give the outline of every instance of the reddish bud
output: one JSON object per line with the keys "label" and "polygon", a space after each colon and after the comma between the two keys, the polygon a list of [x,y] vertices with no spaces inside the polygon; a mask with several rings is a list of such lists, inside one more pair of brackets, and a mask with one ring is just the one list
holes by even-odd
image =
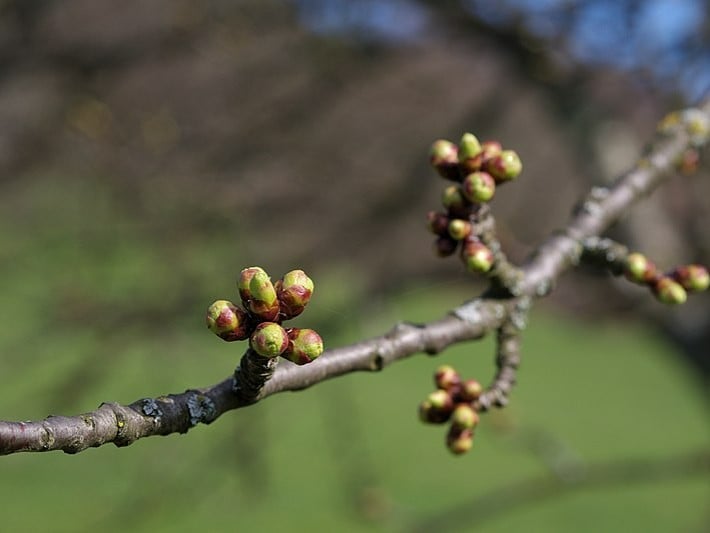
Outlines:
{"label": "reddish bud", "polygon": [[460,241],[471,235],[472,231],[472,225],[467,221],[459,219],[454,219],[449,222],[448,228],[448,232],[449,236],[455,240]]}
{"label": "reddish bud", "polygon": [[434,250],[436,254],[440,257],[446,257],[452,255],[456,250],[459,242],[447,236],[442,236],[437,239],[434,244]]}
{"label": "reddish bud", "polygon": [[450,391],[456,387],[462,382],[459,373],[451,366],[447,365],[443,365],[438,367],[434,375],[435,386],[440,389]]}
{"label": "reddish bud", "polygon": [[446,442],[448,448],[453,454],[458,455],[464,454],[472,448],[473,440],[473,432],[469,429],[459,429],[454,426],[453,425],[447,435]]}
{"label": "reddish bud", "polygon": [[434,407],[429,400],[424,400],[419,406],[419,417],[422,422],[433,424],[441,424],[449,420],[450,412],[443,411]]}
{"label": "reddish bud", "polygon": [[258,354],[264,357],[271,358],[276,357],[284,352],[289,347],[289,339],[287,333],[279,324],[272,322],[262,322],[255,329],[250,338],[250,347]]}
{"label": "reddish bud", "polygon": [[657,276],[657,270],[654,264],[646,258],[643,254],[637,253],[631,253],[626,257],[626,261],[624,267],[624,273],[627,279],[635,283],[642,284],[646,284],[652,282]]}
{"label": "reddish bud", "polygon": [[492,267],[494,262],[494,258],[493,254],[489,248],[479,241],[473,240],[467,240],[464,244],[462,248],[461,256],[467,268],[470,272],[481,273],[487,273]]}
{"label": "reddish bud", "polygon": [[319,334],[313,329],[290,328],[287,332],[288,336],[288,347],[282,354],[283,357],[299,365],[307,364],[313,361],[323,353],[324,349],[323,341]]}
{"label": "reddish bud", "polygon": [[462,191],[464,196],[471,202],[483,203],[491,200],[495,192],[495,181],[493,177],[486,172],[479,171],[468,174],[462,183]]}
{"label": "reddish bud", "polygon": [[294,270],[289,272],[280,280],[276,284],[277,295],[280,306],[280,311],[284,319],[289,319],[301,314],[311,297],[314,289],[313,281],[301,270]]}
{"label": "reddish bud", "polygon": [[710,285],[710,276],[707,269],[704,266],[696,264],[689,265],[678,267],[671,273],[671,277],[681,285],[686,291],[699,292],[707,290]]}
{"label": "reddish bud", "polygon": [[663,303],[671,305],[676,305],[684,303],[687,299],[687,294],[685,289],[677,282],[670,277],[662,276],[656,280],[651,286],[653,292],[657,299]]}
{"label": "reddish bud", "polygon": [[448,235],[448,227],[450,219],[449,216],[443,213],[431,211],[427,213],[427,226],[429,230],[433,233],[437,235],[442,236]]}
{"label": "reddish bud", "polygon": [[469,379],[462,382],[456,399],[461,401],[468,402],[474,401],[478,399],[484,391],[483,387],[480,382],[474,379]]}
{"label": "reddish bud", "polygon": [[459,186],[455,185],[452,185],[445,188],[442,194],[442,205],[451,213],[461,213],[465,212],[467,206],[467,202],[463,195]]}
{"label": "reddish bud", "polygon": [[231,341],[244,340],[249,337],[248,324],[248,318],[245,312],[241,309],[235,306],[232,302],[225,300],[218,300],[209,306],[206,317],[207,327],[214,333],[225,341]]}
{"label": "reddish bud", "polygon": [[432,145],[430,151],[430,163],[442,177],[452,180],[460,180],[460,175],[458,165],[458,148],[454,144],[447,140],[437,140]]}
{"label": "reddish bud", "polygon": [[479,414],[468,404],[458,404],[453,411],[451,417],[452,425],[460,430],[468,429],[472,429],[479,423]]}
{"label": "reddish bud", "polygon": [[517,153],[512,150],[502,150],[499,154],[492,157],[484,163],[484,167],[495,179],[497,183],[513,180],[518,177],[522,170],[522,163]]}

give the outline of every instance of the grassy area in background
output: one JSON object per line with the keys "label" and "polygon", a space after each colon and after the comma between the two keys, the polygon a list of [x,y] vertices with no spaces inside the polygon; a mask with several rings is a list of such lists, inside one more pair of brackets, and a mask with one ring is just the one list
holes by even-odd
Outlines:
{"label": "grassy area in background", "polygon": [[[412,526],[522,480],[549,472],[532,445],[546,442],[583,463],[616,459],[665,457],[708,447],[710,436],[703,397],[670,348],[638,325],[600,320],[584,324],[535,308],[524,338],[520,383],[507,410],[484,416],[472,453],[454,458],[443,447],[445,428],[421,425],[417,419],[417,404],[433,389],[431,374],[438,364],[449,363],[486,382],[493,372],[493,340],[456,346],[435,358],[419,355],[376,374],[349,375],[302,392],[282,394],[250,408],[227,414],[210,426],[199,426],[187,435],[144,439],[124,450],[108,446],[71,456],[59,453],[0,456],[0,495],[4,531],[251,531],[390,531]],[[129,220],[108,200],[91,202],[92,193],[76,187],[74,204],[23,202],[25,194],[5,195],[12,208],[3,212],[0,227],[0,310],[0,419],[31,419],[92,410],[102,401],[126,401],[213,383],[230,373],[242,352],[239,345],[223,343],[206,332],[201,316],[210,300],[234,294],[233,277],[241,266],[252,263],[217,235],[164,239],[141,223]],[[580,490],[533,505],[517,505],[477,527],[477,516],[461,516],[455,531],[670,531],[702,529],[708,497],[707,481],[698,477],[644,485],[623,485],[595,490]],[[364,298],[342,270],[324,271],[316,277],[316,296],[298,324],[320,328],[330,348],[383,332],[397,320],[433,320],[463,299],[461,288],[445,284],[414,288],[387,301]],[[346,303],[352,299],[369,302],[363,311],[353,311]]]}

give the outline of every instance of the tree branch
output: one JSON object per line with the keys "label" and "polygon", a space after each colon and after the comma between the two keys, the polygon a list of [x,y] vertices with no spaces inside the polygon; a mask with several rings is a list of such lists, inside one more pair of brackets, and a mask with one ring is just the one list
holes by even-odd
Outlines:
{"label": "tree branch", "polygon": [[[580,205],[566,228],[552,236],[540,246],[523,268],[519,294],[514,296],[491,290],[455,309],[441,319],[423,325],[400,323],[385,335],[340,348],[328,350],[317,361],[300,367],[283,360],[257,395],[234,393],[243,390],[243,383],[239,383],[240,372],[213,386],[155,398],[141,399],[127,406],[106,402],[93,412],[71,417],[51,416],[41,421],[25,422],[0,422],[0,455],[25,451],[43,451],[58,450],[74,453],[111,442],[118,446],[126,446],[143,437],[186,432],[199,423],[210,423],[225,412],[246,406],[279,392],[304,389],[322,381],[355,371],[379,371],[391,363],[417,353],[436,354],[452,344],[480,338],[489,332],[498,330],[530,305],[531,299],[546,296],[562,273],[579,262],[585,239],[600,235],[631,207],[654,190],[673,169],[677,161],[689,147],[707,143],[709,135],[700,136],[689,127],[686,120],[679,120],[677,124],[667,127],[645,158],[608,188],[595,188]],[[710,98],[695,112],[695,117],[710,122]]]}

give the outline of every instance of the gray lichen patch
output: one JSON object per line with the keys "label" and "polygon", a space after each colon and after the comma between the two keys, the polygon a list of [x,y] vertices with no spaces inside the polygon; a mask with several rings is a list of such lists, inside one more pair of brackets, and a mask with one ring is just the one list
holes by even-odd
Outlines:
{"label": "gray lichen patch", "polygon": [[193,393],[188,396],[187,405],[190,417],[189,421],[191,426],[195,426],[199,423],[209,424],[217,417],[217,411],[214,402],[207,396],[197,393]]}
{"label": "gray lichen patch", "polygon": [[141,409],[144,415],[154,418],[157,423],[163,415],[163,412],[158,403],[155,399],[151,398],[147,398],[142,401],[142,405]]}

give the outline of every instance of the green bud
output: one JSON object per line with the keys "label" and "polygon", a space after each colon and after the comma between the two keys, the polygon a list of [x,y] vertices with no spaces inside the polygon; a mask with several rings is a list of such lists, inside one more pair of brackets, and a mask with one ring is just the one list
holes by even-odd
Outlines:
{"label": "green bud", "polygon": [[289,340],[287,332],[279,324],[272,322],[262,322],[255,329],[250,338],[250,346],[254,352],[264,357],[272,358],[282,354],[289,347]]}
{"label": "green bud", "polygon": [[456,400],[467,402],[475,401],[480,397],[484,390],[480,382],[474,379],[469,379],[462,382],[457,395]]}
{"label": "green bud", "polygon": [[637,253],[631,253],[626,258],[624,269],[624,273],[627,279],[638,284],[646,284],[651,282],[657,275],[657,270],[654,264],[647,259],[643,254]]}
{"label": "green bud", "polygon": [[458,157],[459,163],[465,164],[466,160],[471,159],[479,155],[482,151],[481,145],[476,136],[470,133],[464,133],[459,143],[458,152]]}
{"label": "green bud", "polygon": [[266,274],[266,272],[260,267],[250,267],[242,270],[238,280],[238,288],[241,299],[245,304],[253,298],[250,291],[250,284],[252,279],[257,273]]}
{"label": "green bud", "polygon": [[461,381],[460,375],[458,373],[452,366],[447,365],[443,365],[438,367],[434,375],[435,384],[438,388],[446,391],[450,391],[460,385]]}
{"label": "green bud", "polygon": [[451,238],[455,240],[460,241],[471,235],[472,229],[471,224],[467,221],[459,219],[454,219],[449,222],[448,229],[448,233]]}
{"label": "green bud", "polygon": [[512,150],[503,150],[497,155],[493,157],[484,163],[484,167],[495,179],[497,183],[513,180],[522,172],[522,163],[517,153]]}
{"label": "green bud", "polygon": [[447,236],[443,236],[438,238],[434,243],[434,250],[435,254],[439,257],[447,257],[455,253],[458,245],[458,241],[454,240]]}
{"label": "green bud", "polygon": [[447,140],[440,139],[433,143],[430,150],[430,163],[443,178],[457,181],[461,178],[458,167],[458,148],[454,144]]}
{"label": "green bud", "polygon": [[311,329],[290,328],[287,332],[288,336],[288,347],[282,354],[283,357],[299,365],[310,363],[321,355],[324,350],[323,340],[317,332]]}
{"label": "green bud", "polygon": [[456,185],[452,185],[445,188],[442,194],[442,204],[449,212],[460,213],[464,211],[467,206],[467,202],[462,193],[461,189]]}
{"label": "green bud", "polygon": [[274,321],[278,316],[280,307],[275,288],[268,275],[265,271],[260,272],[256,271],[250,278],[248,291],[251,298],[246,304],[250,312],[261,320],[268,321]]}
{"label": "green bud", "polygon": [[451,417],[452,425],[461,430],[468,429],[472,429],[479,423],[479,414],[468,404],[464,403],[462,404],[458,404],[453,411]]}
{"label": "green bud", "polygon": [[447,435],[446,442],[448,448],[453,454],[458,455],[464,454],[472,448],[473,440],[473,432],[469,429],[459,429],[454,426],[453,425]]}
{"label": "green bud", "polygon": [[426,400],[432,404],[432,408],[449,413],[452,411],[454,405],[452,396],[448,392],[440,389],[433,392],[428,396]]}
{"label": "green bud", "polygon": [[470,174],[462,181],[462,190],[463,194],[470,202],[481,203],[490,201],[494,195],[495,191],[495,181],[493,177],[486,172],[478,171]]}
{"label": "green bud", "polygon": [[427,226],[430,231],[435,234],[441,236],[448,235],[448,227],[450,219],[447,214],[433,211],[427,212]]}
{"label": "green bud", "polygon": [[207,327],[214,333],[225,341],[230,341],[244,340],[249,337],[248,322],[247,314],[241,309],[235,306],[232,302],[225,300],[217,300],[208,307],[206,318]]}
{"label": "green bud", "polygon": [[710,276],[707,269],[704,266],[696,264],[689,265],[678,267],[671,273],[672,278],[679,283],[682,287],[688,291],[697,292],[701,292],[707,290],[710,285]]}
{"label": "green bud", "polygon": [[654,294],[658,300],[665,304],[674,305],[683,304],[687,299],[687,294],[685,289],[677,282],[671,278],[666,276],[662,276],[653,283],[651,287]]}
{"label": "green bud", "polygon": [[276,286],[278,298],[280,305],[280,311],[284,319],[289,319],[299,315],[308,303],[312,295],[314,288],[313,281],[301,270],[294,270],[287,273],[283,278],[277,282]]}
{"label": "green bud", "polygon": [[493,254],[489,248],[479,241],[473,240],[467,240],[464,244],[462,248],[461,256],[468,270],[475,273],[485,273],[491,270],[494,262],[494,258]]}
{"label": "green bud", "polygon": [[471,173],[485,168],[490,160],[502,152],[502,145],[496,141],[487,141],[481,144],[481,151],[475,156],[460,162],[460,165],[463,169],[465,174]]}
{"label": "green bud", "polygon": [[422,422],[433,424],[440,424],[448,421],[449,413],[433,407],[430,401],[426,400],[419,405],[419,417]]}

